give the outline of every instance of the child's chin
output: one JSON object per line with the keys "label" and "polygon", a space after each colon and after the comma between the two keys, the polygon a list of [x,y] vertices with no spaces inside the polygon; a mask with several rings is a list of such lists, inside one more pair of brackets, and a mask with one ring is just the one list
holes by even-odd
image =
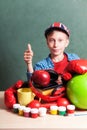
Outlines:
{"label": "child's chin", "polygon": [[54,56],[56,56],[60,55],[60,52],[54,52]]}

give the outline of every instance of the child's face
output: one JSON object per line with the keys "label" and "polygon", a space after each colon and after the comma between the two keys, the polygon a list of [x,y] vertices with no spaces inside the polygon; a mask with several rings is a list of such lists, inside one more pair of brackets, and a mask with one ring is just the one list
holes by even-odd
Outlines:
{"label": "child's face", "polygon": [[69,44],[69,40],[68,36],[64,33],[59,31],[54,31],[48,35],[46,41],[47,39],[47,44],[50,51],[51,55],[57,56],[63,54],[65,49],[68,45]]}

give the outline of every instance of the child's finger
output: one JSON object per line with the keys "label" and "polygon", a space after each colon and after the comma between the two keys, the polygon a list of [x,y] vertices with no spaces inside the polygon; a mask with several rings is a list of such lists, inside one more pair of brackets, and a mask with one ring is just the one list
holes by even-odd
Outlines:
{"label": "child's finger", "polygon": [[31,52],[32,51],[31,46],[32,45],[28,44],[28,50]]}

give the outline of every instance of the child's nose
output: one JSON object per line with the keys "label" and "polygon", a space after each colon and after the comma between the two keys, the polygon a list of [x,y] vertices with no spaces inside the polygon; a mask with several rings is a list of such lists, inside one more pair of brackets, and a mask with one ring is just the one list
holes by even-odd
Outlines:
{"label": "child's nose", "polygon": [[57,47],[59,43],[57,42],[59,41],[55,41],[54,44],[55,47]]}

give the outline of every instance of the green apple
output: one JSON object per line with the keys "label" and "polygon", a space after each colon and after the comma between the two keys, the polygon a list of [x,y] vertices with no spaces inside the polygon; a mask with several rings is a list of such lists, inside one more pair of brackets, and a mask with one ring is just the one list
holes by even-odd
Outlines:
{"label": "green apple", "polygon": [[78,108],[83,109],[87,109],[87,73],[80,75],[78,75],[74,76],[69,82],[68,80],[66,91],[67,96],[70,101]]}

